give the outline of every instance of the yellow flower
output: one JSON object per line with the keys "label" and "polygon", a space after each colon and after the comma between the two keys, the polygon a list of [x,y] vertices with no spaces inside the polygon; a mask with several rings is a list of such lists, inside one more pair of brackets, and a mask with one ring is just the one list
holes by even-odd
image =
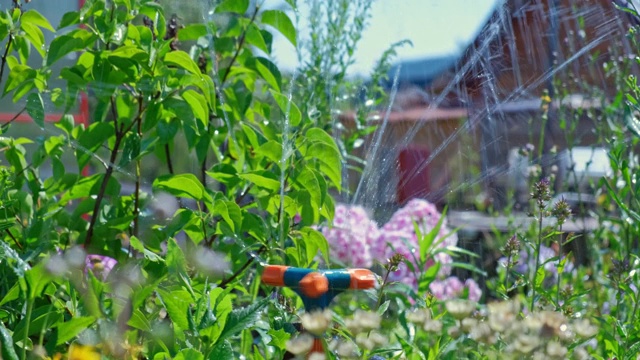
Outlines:
{"label": "yellow flower", "polygon": [[72,344],[69,349],[68,360],[100,360],[101,356],[94,347],[74,344]]}

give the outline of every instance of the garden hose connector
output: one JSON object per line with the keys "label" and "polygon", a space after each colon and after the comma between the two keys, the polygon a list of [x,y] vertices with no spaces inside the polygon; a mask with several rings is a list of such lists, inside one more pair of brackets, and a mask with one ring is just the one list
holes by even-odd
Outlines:
{"label": "garden hose connector", "polygon": [[[376,284],[376,278],[373,272],[367,269],[341,269],[317,270],[276,265],[267,265],[262,275],[262,282],[267,285],[290,288],[301,297],[306,312],[321,311],[328,307],[334,297],[347,290],[364,290],[374,288]],[[321,339],[316,337],[310,352],[324,353]]]}
{"label": "garden hose connector", "polygon": [[375,287],[376,281],[375,275],[369,269],[339,269],[317,270],[284,266],[280,265],[269,265],[264,268],[262,278],[262,282],[268,285],[290,288],[300,296],[304,304],[306,311],[322,310],[326,308],[334,297],[347,290],[363,290]]}

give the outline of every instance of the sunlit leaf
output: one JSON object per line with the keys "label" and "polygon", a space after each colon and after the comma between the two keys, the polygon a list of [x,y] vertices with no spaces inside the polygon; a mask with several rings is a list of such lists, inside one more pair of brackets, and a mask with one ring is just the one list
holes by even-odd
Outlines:
{"label": "sunlit leaf", "polygon": [[61,345],[73,339],[81,332],[85,330],[96,321],[96,317],[89,316],[87,317],[74,317],[69,320],[58,325],[58,333],[57,338],[56,345]]}
{"label": "sunlit leaf", "polygon": [[201,72],[198,66],[185,51],[177,50],[175,51],[168,52],[165,56],[164,60],[166,64],[177,66],[186,70],[191,73],[195,75],[201,75]]}
{"label": "sunlit leaf", "polygon": [[272,26],[288,39],[294,46],[297,46],[296,31],[294,26],[291,20],[287,15],[287,14],[280,10],[266,10],[261,14],[262,23]]}
{"label": "sunlit leaf", "polygon": [[208,196],[203,185],[202,184],[195,175],[187,173],[187,174],[170,175],[165,175],[158,178],[153,182],[153,188],[156,190],[164,191],[175,196],[197,200],[202,200]]}
{"label": "sunlit leaf", "polygon": [[208,30],[204,24],[190,24],[179,30],[178,35],[178,40],[183,41],[197,40],[199,38],[208,34]]}
{"label": "sunlit leaf", "polygon": [[227,12],[231,12],[239,14],[243,14],[247,11],[249,4],[249,0],[225,0],[215,8],[215,13]]}
{"label": "sunlit leaf", "polygon": [[274,90],[270,90],[271,93],[283,114],[286,120],[288,120],[291,126],[296,126],[300,124],[302,117],[300,110],[290,98]]}
{"label": "sunlit leaf", "polygon": [[36,10],[30,9],[22,14],[21,19],[21,23],[27,23],[35,25],[39,27],[44,28],[52,32],[55,32],[55,30],[46,18]]}

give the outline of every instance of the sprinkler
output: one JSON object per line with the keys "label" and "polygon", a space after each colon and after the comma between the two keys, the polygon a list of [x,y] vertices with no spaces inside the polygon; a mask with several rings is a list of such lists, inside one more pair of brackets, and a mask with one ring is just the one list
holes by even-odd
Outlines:
{"label": "sprinkler", "polygon": [[[361,290],[374,288],[376,281],[374,273],[367,269],[341,269],[317,270],[276,265],[267,265],[264,270],[262,277],[262,282],[269,285],[290,288],[300,296],[307,312],[322,311],[327,308],[334,297],[347,290]],[[310,354],[315,352],[324,353],[324,349],[320,338],[316,336]]]}

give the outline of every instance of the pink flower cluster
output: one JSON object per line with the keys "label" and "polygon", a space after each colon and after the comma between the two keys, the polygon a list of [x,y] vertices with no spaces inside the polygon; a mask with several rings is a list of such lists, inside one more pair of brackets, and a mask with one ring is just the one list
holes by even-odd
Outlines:
{"label": "pink flower cluster", "polygon": [[372,266],[371,246],[376,244],[380,233],[376,222],[370,219],[365,209],[359,206],[350,206],[338,204],[335,209],[334,221],[332,227],[323,227],[322,232],[329,243],[332,256],[337,260],[349,266],[367,268]]}
{"label": "pink flower cluster", "polygon": [[464,294],[465,290],[468,290],[468,300],[474,301],[476,302],[480,300],[482,292],[477,283],[472,279],[467,279],[463,284],[460,279],[454,276],[452,276],[442,280],[436,280],[431,283],[429,287],[433,295],[440,300],[447,300],[459,298]]}
{"label": "pink flower cluster", "polygon": [[[373,258],[383,264],[396,253],[403,255],[413,265],[415,273],[405,264],[400,264],[399,269],[389,275],[389,280],[404,283],[417,288],[417,274],[436,263],[440,263],[439,278],[444,278],[450,274],[451,257],[444,253],[437,253],[434,259],[428,260],[425,269],[416,269],[420,255],[418,234],[416,234],[416,225],[423,236],[436,228],[442,216],[434,205],[422,199],[413,199],[402,208],[395,212],[389,221],[380,230],[374,220],[370,219],[366,211],[361,206],[336,205],[333,227],[323,227],[321,231],[329,242],[332,257],[348,266],[361,267],[371,267]],[[465,287],[469,289],[469,299],[479,299],[481,292],[478,286],[472,279],[463,284],[457,277],[450,277],[443,280],[434,281],[431,290],[435,296],[442,300],[461,295],[464,291]],[[433,243],[432,248],[440,248],[457,245],[457,235],[450,231],[444,218]]]}
{"label": "pink flower cluster", "polygon": [[[402,208],[395,212],[391,218],[381,229],[381,235],[378,239],[377,244],[372,248],[373,256],[378,259],[388,259],[396,253],[401,254],[416,267],[419,256],[419,238],[415,230],[417,225],[420,233],[424,236],[436,228],[441,216],[434,205],[422,199],[413,199]],[[447,226],[446,220],[444,220],[432,245],[437,248],[457,245],[457,235],[451,234]],[[399,270],[389,275],[391,280],[406,283],[417,287],[417,279],[414,273],[406,265],[402,265]],[[442,265],[438,275],[445,276],[450,273],[450,267],[445,265],[452,262],[451,257],[444,253],[437,253],[434,260]],[[434,264],[433,260],[427,262],[427,268]],[[416,269],[417,273],[421,269]]]}

